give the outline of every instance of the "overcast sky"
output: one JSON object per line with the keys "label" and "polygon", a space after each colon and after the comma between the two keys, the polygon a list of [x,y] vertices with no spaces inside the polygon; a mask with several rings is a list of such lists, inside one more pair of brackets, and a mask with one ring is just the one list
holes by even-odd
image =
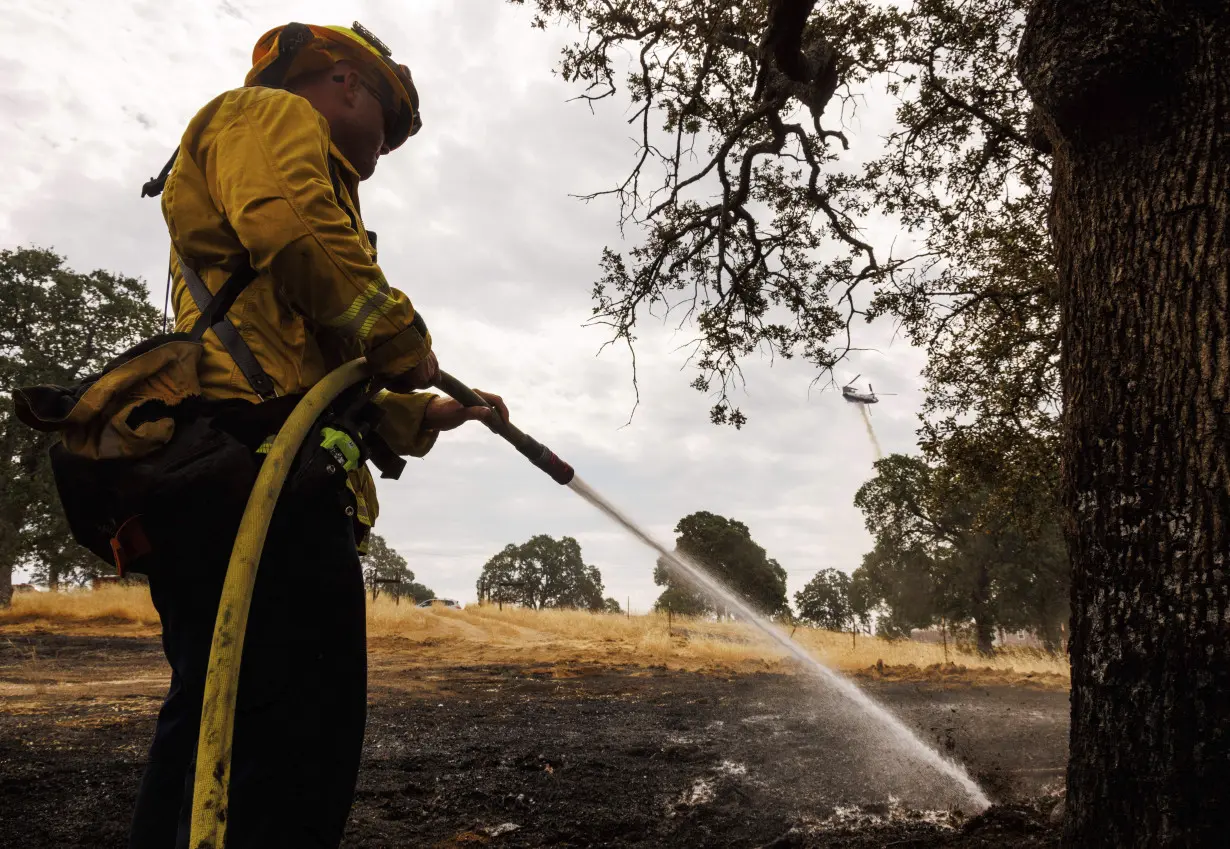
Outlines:
{"label": "overcast sky", "polygon": [[[855,569],[871,541],[851,500],[875,459],[857,411],[832,390],[808,389],[814,375],[801,363],[753,361],[745,369],[749,386],[735,400],[751,420],[740,432],[708,424],[709,398],[693,390],[678,347],[692,337],[669,326],[645,326],[638,345],[641,404],[628,425],[634,400],[628,352],[616,346],[600,354],[604,330],[583,327],[603,246],[623,247],[613,205],[569,197],[614,185],[633,161],[625,103],[600,103],[595,112],[568,100],[577,91],[552,73],[568,32],[532,30],[529,11],[495,0],[342,3],[155,0],[64,0],[38,4],[0,0],[9,37],[0,60],[0,141],[7,179],[0,183],[0,247],[55,247],[79,272],[101,268],[142,278],[161,307],[168,239],[157,200],[139,199],[140,185],[160,169],[192,115],[216,94],[242,84],[255,39],[271,27],[291,20],[327,24],[365,23],[412,69],[423,100],[424,130],[382,164],[362,189],[365,222],[380,235],[381,263],[390,282],[407,293],[430,325],[441,365],[470,384],[504,395],[516,423],[574,465],[583,478],[668,542],[679,518],[700,509],[739,519],[788,572],[791,595],[819,568]],[[542,533],[577,537],[587,561],[600,567],[609,594],[643,612],[653,603],[652,556],[482,428],[475,426],[443,436],[426,460],[413,460],[400,482],[380,481],[381,515],[377,529],[438,594],[470,600],[483,562],[505,545]],[[887,396],[874,410],[873,424],[885,452],[915,452],[922,355],[879,324],[862,328],[861,343],[880,352],[859,354],[838,376],[861,374]],[[847,129],[859,157],[870,155],[887,129],[892,105],[869,97]],[[896,234],[881,224],[866,231],[885,253]]]}

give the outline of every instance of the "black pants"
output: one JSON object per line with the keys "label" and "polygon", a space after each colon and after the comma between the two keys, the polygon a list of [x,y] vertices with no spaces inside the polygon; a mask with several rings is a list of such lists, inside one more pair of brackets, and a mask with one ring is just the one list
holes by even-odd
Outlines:
{"label": "black pants", "polygon": [[[353,799],[366,719],[365,602],[353,530],[338,493],[306,505],[282,504],[275,515],[257,574],[242,658],[234,736],[227,834],[227,849],[338,847]],[[204,528],[160,554],[150,577],[151,594],[163,624],[163,646],[172,670],[170,690],[161,710],[137,802],[129,849],[185,849],[188,845],[196,750],[209,650],[223,581],[237,526],[237,517],[228,517],[215,529]]]}

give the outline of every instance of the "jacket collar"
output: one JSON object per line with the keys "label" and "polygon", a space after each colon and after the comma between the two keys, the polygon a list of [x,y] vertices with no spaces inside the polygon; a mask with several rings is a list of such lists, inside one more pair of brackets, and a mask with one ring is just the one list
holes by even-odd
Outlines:
{"label": "jacket collar", "polygon": [[344,185],[357,213],[359,210],[359,193],[358,188],[360,181],[360,177],[357,171],[331,140],[328,148],[330,157],[335,160],[340,167],[339,172],[339,178]]}

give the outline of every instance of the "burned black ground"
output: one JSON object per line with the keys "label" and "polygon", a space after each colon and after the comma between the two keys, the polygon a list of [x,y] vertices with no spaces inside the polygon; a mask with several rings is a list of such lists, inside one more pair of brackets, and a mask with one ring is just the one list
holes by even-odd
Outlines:
{"label": "burned black ground", "polygon": [[[1001,847],[1045,847],[1058,843],[1045,818],[1066,757],[1067,693],[1041,689],[868,682],[865,686],[921,735],[967,767],[999,805],[972,820],[953,809],[963,805],[939,778],[895,757],[892,747],[843,714],[842,704],[800,676],[765,674],[725,676],[629,667],[416,667],[384,662],[375,654],[364,764],[345,844],[348,848],[485,844],[512,847],[554,846]],[[121,847],[164,676],[156,640],[35,637],[0,639],[0,679],[8,694],[0,711],[0,847]]]}

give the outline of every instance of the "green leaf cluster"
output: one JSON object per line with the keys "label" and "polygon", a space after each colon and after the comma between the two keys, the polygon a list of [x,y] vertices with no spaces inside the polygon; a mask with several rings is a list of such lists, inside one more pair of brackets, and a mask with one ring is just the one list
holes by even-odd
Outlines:
{"label": "green leaf cluster", "polygon": [[13,570],[19,566],[29,569],[35,582],[55,586],[65,582],[85,583],[95,575],[114,571],[72,541],[58,499],[47,453],[55,437],[33,431],[15,419],[11,392],[18,387],[42,384],[66,385],[102,369],[107,360],[160,330],[160,315],[147,301],[145,285],[136,279],[101,271],[84,274],[66,268],[64,259],[49,249],[25,248],[0,251],[0,605],[8,604]]}
{"label": "green leaf cluster", "polygon": [[992,510],[994,484],[915,457],[895,454],[876,462],[876,476],[859,489],[855,500],[876,543],[854,575],[866,585],[872,605],[883,607],[882,625],[887,636],[906,634],[913,628],[970,624],[980,651],[989,652],[996,629],[1034,631],[1049,647],[1057,646],[1063,623],[1067,620],[1070,568],[1054,505],[1026,519],[1024,512]]}
{"label": "green leaf cluster", "polygon": [[436,598],[434,591],[418,582],[406,559],[395,550],[389,547],[386,540],[382,536],[372,533],[367,540],[365,553],[363,557],[363,571],[364,583],[369,591],[384,592],[411,599],[416,602]]}
{"label": "green leaf cluster", "polygon": [[[776,615],[787,611],[786,572],[776,561],[768,557],[765,550],[752,539],[749,529],[741,522],[700,510],[681,519],[675,528],[677,534],[675,550],[679,554],[697,563],[729,589],[766,615]],[[727,616],[731,613],[721,602],[700,591],[685,573],[681,573],[664,558],[659,558],[654,569],[654,583],[666,587],[654,607],[684,615],[708,615]]]}
{"label": "green leaf cluster", "polygon": [[558,540],[546,535],[537,535],[521,545],[508,545],[485,564],[476,585],[479,598],[488,602],[518,604],[535,609],[552,608],[573,608],[597,611],[618,611],[618,603],[603,597],[603,583],[598,567],[584,564],[580,546],[574,538],[564,537]]}

